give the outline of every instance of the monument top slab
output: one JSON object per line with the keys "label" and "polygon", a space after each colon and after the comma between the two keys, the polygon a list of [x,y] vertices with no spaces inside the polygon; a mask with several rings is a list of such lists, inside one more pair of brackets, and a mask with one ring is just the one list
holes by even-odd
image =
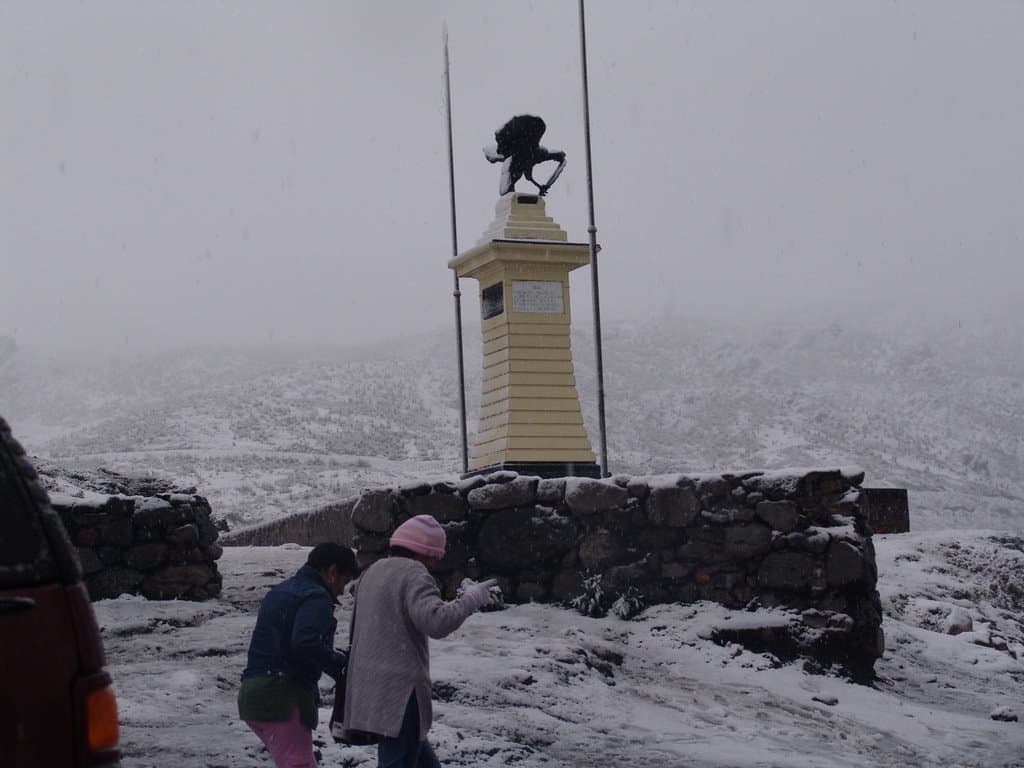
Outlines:
{"label": "monument top slab", "polygon": [[495,218],[476,244],[481,245],[496,240],[536,240],[562,242],[567,242],[568,238],[567,233],[550,217],[546,215],[545,201],[543,197],[533,194],[523,194],[513,192],[500,197],[495,206]]}

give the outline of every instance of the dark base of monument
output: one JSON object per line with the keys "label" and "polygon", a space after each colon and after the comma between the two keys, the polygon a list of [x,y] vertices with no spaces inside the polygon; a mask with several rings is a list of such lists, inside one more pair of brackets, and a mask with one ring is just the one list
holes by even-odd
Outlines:
{"label": "dark base of monument", "polygon": [[601,478],[600,467],[596,462],[505,462],[486,467],[467,471],[461,478],[486,475],[499,471],[512,471],[521,475],[532,476],[538,476],[544,478],[574,477]]}

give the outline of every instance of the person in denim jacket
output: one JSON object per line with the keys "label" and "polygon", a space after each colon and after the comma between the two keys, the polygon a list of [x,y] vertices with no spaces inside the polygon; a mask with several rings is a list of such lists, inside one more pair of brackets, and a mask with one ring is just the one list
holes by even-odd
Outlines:
{"label": "person in denim jacket", "polygon": [[325,543],[313,547],[306,562],[295,575],[272,588],[263,599],[251,639],[238,697],[239,715],[264,743],[278,768],[317,768],[313,752],[312,733],[316,726],[320,701],[318,683],[324,673],[337,680],[347,664],[347,654],[333,649],[337,622],[334,616],[335,601],[358,571],[352,550],[334,543]]}

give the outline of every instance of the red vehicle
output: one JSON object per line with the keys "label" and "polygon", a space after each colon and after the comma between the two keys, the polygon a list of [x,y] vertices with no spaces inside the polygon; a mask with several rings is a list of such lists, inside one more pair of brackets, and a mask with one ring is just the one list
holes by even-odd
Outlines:
{"label": "red vehicle", "polygon": [[105,661],[99,630],[83,581],[77,554],[23,450],[11,434],[7,423],[0,417],[0,763],[5,768],[116,768],[120,759],[117,707]]}

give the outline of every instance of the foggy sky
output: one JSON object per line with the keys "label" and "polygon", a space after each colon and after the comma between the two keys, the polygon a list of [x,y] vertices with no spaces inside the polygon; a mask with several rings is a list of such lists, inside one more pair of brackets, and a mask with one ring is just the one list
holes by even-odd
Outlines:
{"label": "foggy sky", "polygon": [[[135,2],[0,2],[0,332],[23,342],[349,342],[393,337],[451,323],[452,280],[443,96],[442,23],[450,34],[460,251],[471,247],[493,218],[499,171],[480,151],[508,116],[532,111],[549,124],[543,144],[568,152],[568,167],[548,196],[548,212],[579,242],[587,240],[577,2]],[[864,307],[894,299],[971,314],[1002,307],[1018,312],[1024,293],[1024,52],[1024,4],[1017,2],[592,2],[587,13],[602,308],[608,318],[674,310],[691,314],[799,312],[804,305]],[[573,311],[577,322],[590,323],[588,269],[573,273]],[[478,310],[476,281],[466,280],[463,310],[472,323]]]}

